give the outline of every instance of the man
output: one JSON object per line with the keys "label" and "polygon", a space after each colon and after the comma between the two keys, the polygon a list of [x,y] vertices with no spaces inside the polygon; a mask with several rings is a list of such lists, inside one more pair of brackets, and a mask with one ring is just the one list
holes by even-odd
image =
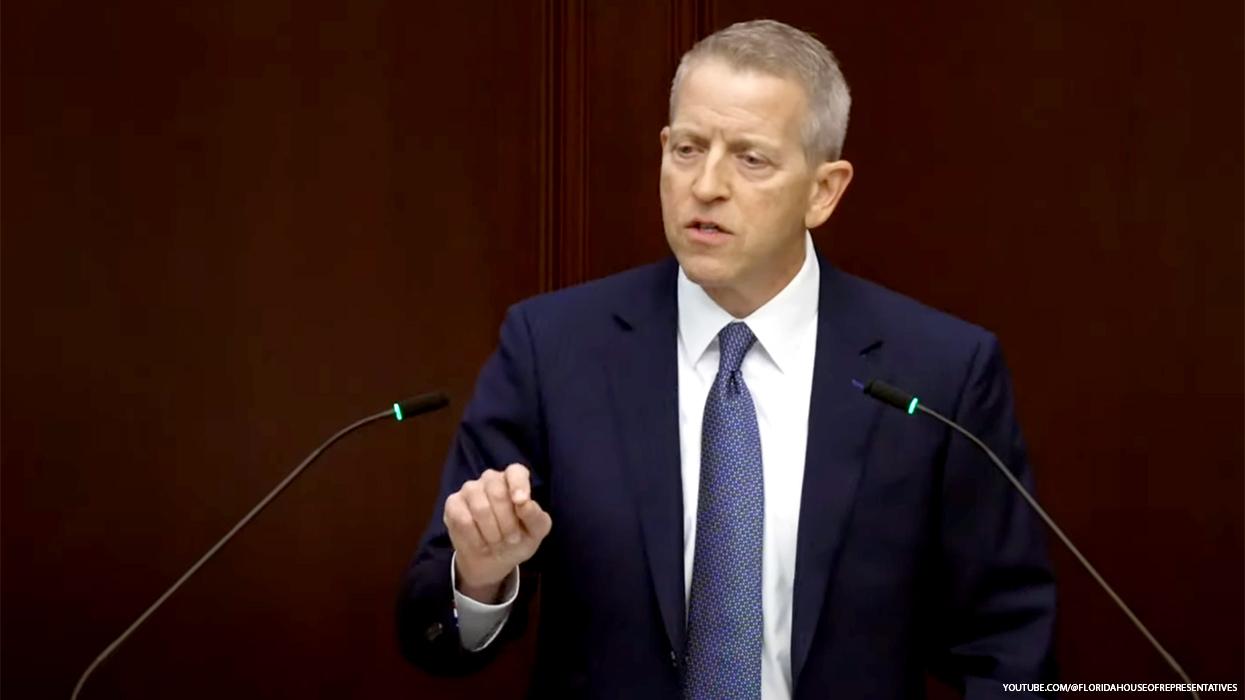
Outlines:
{"label": "man", "polygon": [[913,420],[862,395],[852,380],[891,379],[976,432],[1029,482],[1006,369],[992,334],[837,270],[817,255],[808,232],[829,218],[853,175],[840,156],[851,98],[833,56],[816,38],[775,21],[736,24],[703,40],[683,57],[672,85],[670,123],[662,132],[661,199],[665,231],[674,259],[517,304],[506,316],[497,353],[486,363],[447,462],[438,506],[405,580],[397,615],[404,654],[435,673],[465,673],[482,666],[521,628],[539,579],[541,606],[532,696],[610,698],[907,698],[923,696],[926,671],[942,677],[976,698],[1003,694],[1001,683],[1049,678],[1055,593],[1040,529],[1025,505],[973,446],[930,421]]}

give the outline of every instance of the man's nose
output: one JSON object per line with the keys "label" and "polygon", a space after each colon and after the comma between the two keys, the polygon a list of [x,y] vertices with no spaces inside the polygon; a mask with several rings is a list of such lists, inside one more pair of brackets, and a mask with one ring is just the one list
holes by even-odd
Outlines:
{"label": "man's nose", "polygon": [[692,185],[692,193],[697,199],[707,202],[727,198],[730,193],[727,173],[721,172],[726,160],[722,153],[710,151],[703,160],[701,168]]}

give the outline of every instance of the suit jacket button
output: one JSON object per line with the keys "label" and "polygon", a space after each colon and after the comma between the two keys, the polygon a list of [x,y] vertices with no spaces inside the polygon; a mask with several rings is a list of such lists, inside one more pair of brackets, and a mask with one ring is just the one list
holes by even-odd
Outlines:
{"label": "suit jacket button", "polygon": [[677,654],[674,650],[670,650],[670,661],[673,668],[678,669],[679,665],[679,662]]}
{"label": "suit jacket button", "polygon": [[425,632],[426,639],[430,642],[435,641],[443,633],[443,625],[437,621],[428,627]]}

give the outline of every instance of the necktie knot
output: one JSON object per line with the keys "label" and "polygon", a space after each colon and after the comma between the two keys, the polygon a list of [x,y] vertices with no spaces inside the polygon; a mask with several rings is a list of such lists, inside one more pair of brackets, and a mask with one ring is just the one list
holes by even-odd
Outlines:
{"label": "necktie knot", "polygon": [[747,353],[756,340],[755,336],[744,322],[732,322],[721,330],[718,337],[721,356],[720,361],[719,372],[738,372]]}

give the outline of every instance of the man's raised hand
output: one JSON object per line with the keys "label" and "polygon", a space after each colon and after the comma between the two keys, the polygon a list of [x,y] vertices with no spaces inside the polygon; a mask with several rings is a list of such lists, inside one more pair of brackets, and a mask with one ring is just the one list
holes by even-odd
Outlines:
{"label": "man's raised hand", "polygon": [[457,586],[460,593],[482,603],[497,603],[502,583],[515,567],[531,558],[551,528],[551,518],[531,497],[530,472],[524,465],[512,464],[503,471],[487,470],[477,479],[468,481],[446,500],[443,519],[456,554]]}

